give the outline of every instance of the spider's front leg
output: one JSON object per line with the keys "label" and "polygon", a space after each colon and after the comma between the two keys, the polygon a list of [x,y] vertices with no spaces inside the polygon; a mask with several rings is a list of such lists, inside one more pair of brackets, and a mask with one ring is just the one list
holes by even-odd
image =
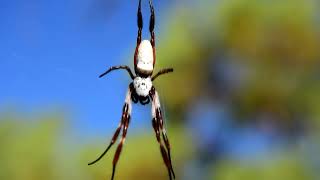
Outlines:
{"label": "spider's front leg", "polygon": [[113,161],[113,167],[111,180],[113,180],[116,168],[117,163],[119,159],[122,149],[127,133],[127,131],[129,124],[131,116],[132,105],[131,100],[132,89],[130,86],[129,89],[126,95],[125,103],[123,107],[123,110],[121,120],[119,125],[113,136],[113,137],[109,145],[105,151],[94,161],[88,164],[89,165],[91,165],[97,162],[105,155],[115,142],[117,140],[122,128],[122,136],[119,144],[116,150]]}
{"label": "spider's front leg", "polygon": [[[171,159],[171,149],[168,137],[167,138],[166,131],[164,125],[163,118],[160,105],[159,97],[157,92],[153,86],[150,92],[150,96],[152,100],[152,118],[153,116],[152,123],[153,127],[156,134],[157,140],[160,145],[160,149],[161,151],[162,157],[167,168],[170,180],[172,179],[172,174],[174,179],[175,179],[175,175],[172,164]],[[166,150],[161,140],[160,132],[162,133],[162,137],[165,143],[165,144]]]}

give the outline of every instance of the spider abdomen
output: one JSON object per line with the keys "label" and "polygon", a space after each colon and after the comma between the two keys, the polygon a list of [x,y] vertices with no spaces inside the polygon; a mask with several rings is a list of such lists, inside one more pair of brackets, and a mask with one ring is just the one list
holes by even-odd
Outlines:
{"label": "spider abdomen", "polygon": [[138,48],[138,53],[136,59],[137,57],[137,64],[136,66],[138,71],[144,74],[151,74],[153,70],[154,67],[153,66],[154,62],[153,64],[154,59],[153,50],[152,46],[149,40],[143,40],[140,44]]}
{"label": "spider abdomen", "polygon": [[146,97],[148,96],[150,91],[152,87],[152,82],[150,77],[146,78],[138,77],[136,77],[133,82],[134,88],[136,92],[137,95],[139,96]]}

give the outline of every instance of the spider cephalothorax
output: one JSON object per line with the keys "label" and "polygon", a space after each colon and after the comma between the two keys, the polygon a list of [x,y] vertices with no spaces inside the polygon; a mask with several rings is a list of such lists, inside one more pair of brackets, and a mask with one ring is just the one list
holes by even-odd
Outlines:
{"label": "spider cephalothorax", "polygon": [[171,161],[170,144],[164,126],[164,122],[161,110],[158,93],[152,83],[158,76],[174,71],[172,68],[161,69],[156,75],[152,76],[156,59],[155,52],[155,35],[154,30],[155,20],[154,9],[151,0],[149,0],[150,10],[151,8],[151,14],[149,26],[149,30],[151,34],[151,40],[141,40],[142,29],[143,27],[143,22],[141,10],[141,0],[139,0],[138,13],[138,32],[137,43],[134,56],[134,70],[136,75],[134,75],[128,66],[113,66],[104,73],[99,76],[100,78],[114,70],[121,69],[126,69],[133,81],[130,84],[127,93],[120,123],[107,149],[94,161],[87,165],[91,165],[100,160],[107,152],[116,141],[122,129],[122,137],[115,153],[113,161],[113,169],[111,179],[113,179],[117,163],[126,137],[131,115],[131,102],[137,103],[139,102],[143,105],[149,104],[151,100],[152,106],[152,125],[156,134],[156,137],[159,144],[162,157],[167,168],[170,180],[175,176]]}

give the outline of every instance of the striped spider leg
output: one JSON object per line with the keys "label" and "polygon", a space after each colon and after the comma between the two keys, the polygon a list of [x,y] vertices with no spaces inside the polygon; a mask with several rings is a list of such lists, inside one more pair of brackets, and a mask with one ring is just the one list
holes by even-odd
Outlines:
{"label": "striped spider leg", "polygon": [[133,89],[131,88],[129,88],[126,96],[125,103],[123,107],[121,120],[118,127],[115,132],[108,147],[107,148],[97,159],[87,164],[90,165],[94,164],[97,162],[105,155],[115,142],[118,138],[119,135],[122,129],[122,136],[119,144],[116,150],[113,161],[113,167],[111,180],[113,180],[116,168],[117,163],[119,159],[122,149],[126,137],[129,124],[130,121],[132,108],[131,95]]}
{"label": "striped spider leg", "polygon": [[[153,86],[150,92],[150,96],[152,100],[152,123],[156,136],[158,142],[160,146],[160,149],[162,157],[167,168],[170,180],[172,179],[172,174],[174,179],[175,179],[175,175],[172,164],[171,159],[171,149],[168,137],[167,138],[166,130],[164,126],[164,122],[160,104],[159,96],[157,91],[156,91],[154,87]],[[165,147],[164,146],[161,139],[160,132],[161,132]]]}

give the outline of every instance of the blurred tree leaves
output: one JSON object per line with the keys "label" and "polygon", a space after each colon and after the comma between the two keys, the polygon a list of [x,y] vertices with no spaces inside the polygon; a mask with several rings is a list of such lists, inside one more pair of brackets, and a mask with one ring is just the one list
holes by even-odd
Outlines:
{"label": "blurred tree leaves", "polygon": [[[0,119],[0,142],[1,146],[0,151],[0,179],[20,180],[21,179],[29,180],[44,179],[49,180],[90,179],[105,179],[111,177],[113,155],[117,145],[116,143],[111,150],[100,162],[93,166],[88,166],[87,163],[101,153],[104,149],[106,144],[101,144],[102,141],[95,141],[89,145],[85,145],[79,142],[70,142],[70,137],[68,137],[69,129],[67,134],[64,128],[65,120],[60,114],[51,114],[38,117],[22,117],[20,113],[10,113],[10,115],[1,114]],[[129,133],[117,168],[116,179],[140,179],[144,180],[153,179],[163,179],[167,178],[167,171],[161,157],[158,143],[152,130],[146,133],[135,135]],[[190,143],[186,143],[183,130],[179,128],[175,128],[168,131],[172,145],[172,155],[176,171],[178,173],[182,163],[190,154],[192,150]],[[106,138],[103,142],[109,142],[110,138]],[[93,148],[99,143],[99,148]]]}
{"label": "blurred tree leaves", "polygon": [[[168,178],[167,171],[162,159],[160,152],[159,145],[156,140],[152,131],[151,130],[147,133],[143,133],[131,136],[130,132],[127,139],[119,161],[117,167],[116,178],[125,180],[130,179],[140,179],[145,180],[152,179],[159,180]],[[186,133],[180,128],[169,128],[170,135],[169,133],[170,142],[172,145],[172,159],[175,171],[179,174],[184,163],[192,152],[191,142],[186,141],[188,137],[185,137]],[[103,179],[112,174],[112,162],[114,153],[116,148],[116,143],[113,148],[108,153],[99,163],[91,167],[84,167],[84,171],[88,169],[93,179]],[[93,150],[88,148],[84,149],[81,157],[82,161],[86,162],[90,159],[95,158],[105,147],[105,145],[99,145],[99,147],[91,145],[87,147],[98,147]]]}
{"label": "blurred tree leaves", "polygon": [[[319,29],[316,22],[319,15],[315,1],[289,0],[277,1],[230,0],[232,1],[199,1],[199,6],[187,6],[179,7],[170,13],[165,32],[161,37],[161,41],[158,47],[158,59],[157,64],[161,67],[173,66],[175,71],[169,78],[163,81],[157,82],[169,92],[177,93],[166,93],[165,100],[168,104],[169,108],[177,114],[182,113],[185,106],[190,103],[208,90],[208,85],[212,83],[209,78],[214,63],[221,54],[231,54],[239,63],[248,67],[249,75],[246,80],[246,86],[230,95],[238,106],[246,109],[240,109],[241,113],[249,115],[259,109],[258,104],[265,105],[265,102],[276,109],[285,112],[293,112],[291,106],[295,111],[299,111],[298,107],[308,104],[314,108],[320,106],[314,101],[308,101],[304,98],[307,94],[305,89],[314,90],[308,92],[308,97],[317,97],[319,89],[313,85],[319,83],[319,79],[315,78],[319,61],[320,53],[317,49],[320,45],[319,36]],[[215,93],[213,87],[209,92]],[[318,108],[312,111],[320,112]],[[229,61],[227,58],[222,60]]]}
{"label": "blurred tree leaves", "polygon": [[43,118],[43,121],[38,122],[27,120],[18,120],[14,117],[2,117],[0,120],[1,125],[0,128],[0,139],[1,143],[0,154],[1,159],[0,164],[2,173],[0,173],[1,179],[52,179],[56,179],[56,175],[55,169],[51,167],[56,161],[55,153],[57,149],[59,134],[58,129],[61,121],[50,117]]}
{"label": "blurred tree leaves", "polygon": [[268,179],[277,180],[289,179],[292,180],[313,180],[314,178],[308,171],[301,163],[301,161],[298,161],[293,155],[292,157],[286,156],[285,158],[273,159],[271,161],[267,161],[261,162],[261,161],[254,163],[247,163],[249,164],[226,161],[220,164],[217,169],[216,174],[213,175],[213,179],[224,180],[236,180],[240,179],[247,180],[257,180],[255,179],[264,180],[270,180]]}

